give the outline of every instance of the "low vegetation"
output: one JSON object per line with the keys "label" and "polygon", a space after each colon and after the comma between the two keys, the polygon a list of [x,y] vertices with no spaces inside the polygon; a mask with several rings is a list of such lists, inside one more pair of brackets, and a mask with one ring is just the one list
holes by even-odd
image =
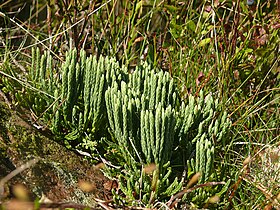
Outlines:
{"label": "low vegetation", "polygon": [[10,108],[30,119],[30,124],[40,132],[47,132],[50,138],[72,151],[80,154],[92,166],[101,166],[104,175],[115,182],[117,186],[110,189],[112,199],[97,202],[104,208],[144,207],[165,209],[176,208],[213,208],[240,209],[279,208],[279,145],[280,105],[279,30],[279,2],[275,1],[190,1],[186,2],[168,1],[53,1],[20,1],[16,3],[8,1],[0,5],[2,21],[0,83],[1,94]]}

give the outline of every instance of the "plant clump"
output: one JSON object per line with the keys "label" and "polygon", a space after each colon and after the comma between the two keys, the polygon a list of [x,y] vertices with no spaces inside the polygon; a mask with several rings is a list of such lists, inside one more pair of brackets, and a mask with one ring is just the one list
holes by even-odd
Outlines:
{"label": "plant clump", "polygon": [[[85,50],[78,53],[76,49],[71,50],[67,53],[65,62],[61,63],[53,59],[50,53],[46,52],[41,56],[39,49],[32,49],[32,63],[29,74],[29,78],[34,86],[42,92],[36,94],[29,92],[25,95],[21,95],[24,104],[32,108],[33,112],[42,117],[45,125],[49,127],[54,134],[64,141],[69,148],[82,150],[94,158],[98,154],[105,157],[118,167],[108,165],[104,172],[111,177],[118,177],[120,188],[129,203],[138,199],[145,205],[152,204],[156,201],[162,201],[183,189],[184,182],[183,173],[187,173],[188,178],[197,172],[201,173],[201,183],[218,178],[214,170],[215,144],[222,143],[230,125],[230,121],[226,112],[219,112],[219,101],[214,99],[212,94],[205,95],[201,90],[198,97],[191,95],[185,100],[181,99],[174,80],[169,73],[158,69],[153,69],[147,62],[137,66],[133,72],[129,72],[126,67],[120,66],[116,60],[105,57],[86,56]],[[212,194],[200,190],[198,195],[205,199]],[[151,172],[146,173],[146,166],[155,166]],[[115,191],[115,199],[120,201],[122,197]],[[179,165],[178,169],[174,169],[173,165]]]}

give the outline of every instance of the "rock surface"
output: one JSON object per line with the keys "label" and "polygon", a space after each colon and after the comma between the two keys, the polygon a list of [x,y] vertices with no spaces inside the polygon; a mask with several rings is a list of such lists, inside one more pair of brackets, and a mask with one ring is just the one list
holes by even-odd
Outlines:
{"label": "rock surface", "polygon": [[[15,196],[12,189],[16,184],[20,184],[24,186],[28,189],[30,200],[39,199],[43,199],[54,202],[69,202],[88,206],[96,208],[96,204],[95,197],[104,200],[109,192],[103,187],[109,182],[97,168],[91,163],[85,160],[78,154],[72,151],[68,150],[62,145],[53,140],[54,137],[49,133],[38,130],[32,126],[18,113],[10,109],[0,96],[0,182],[6,176],[15,170],[20,170],[20,167],[26,167],[22,172],[14,176],[5,183],[0,184],[0,196],[1,202],[9,200]],[[90,192],[85,192],[81,190],[79,184],[81,181],[91,185]],[[28,168],[25,164],[32,159],[38,161]]]}

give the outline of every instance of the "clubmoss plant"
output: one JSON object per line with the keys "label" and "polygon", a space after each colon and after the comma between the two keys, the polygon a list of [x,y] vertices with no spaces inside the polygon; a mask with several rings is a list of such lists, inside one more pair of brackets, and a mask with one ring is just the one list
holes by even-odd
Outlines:
{"label": "clubmoss plant", "polygon": [[[202,175],[200,181],[202,183],[211,180],[215,177],[213,166],[216,142],[222,142],[230,123],[226,113],[219,113],[219,101],[214,99],[212,94],[204,95],[201,90],[198,97],[191,95],[185,100],[181,99],[174,80],[168,72],[153,68],[147,63],[142,63],[136,67],[134,71],[129,72],[126,67],[120,66],[116,60],[105,57],[87,56],[83,50],[78,53],[76,49],[69,51],[66,56],[65,62],[54,61],[46,51],[41,57],[39,49],[32,49],[32,62],[30,72],[30,78],[38,89],[48,93],[51,97],[44,95],[37,95],[29,101],[35,113],[42,113],[54,134],[62,136],[68,146],[86,149],[93,153],[98,145],[98,139],[105,139],[109,145],[113,145],[123,161],[115,163],[118,169],[108,166],[107,175],[117,176],[120,184],[120,188],[126,197],[127,202],[131,202],[136,199],[140,200],[144,205],[151,205],[157,200],[162,200],[182,190],[184,181],[182,169],[188,169],[187,177],[199,171]],[[146,172],[145,167],[154,164],[155,167],[150,174]],[[207,198],[207,194],[201,189],[198,196]],[[109,128],[110,135],[99,134]],[[115,200],[120,196],[115,191]],[[180,165],[179,169],[175,169],[173,165]],[[113,158],[115,154],[106,153]]]}
{"label": "clubmoss plant", "polygon": [[[194,96],[190,95],[188,101],[184,102],[180,101],[174,82],[169,73],[150,69],[149,65],[146,63],[129,75],[129,79],[120,83],[116,82],[106,90],[105,97],[108,117],[111,130],[117,141],[118,147],[124,158],[127,165],[133,164],[130,171],[135,169],[139,170],[139,167],[135,167],[135,162],[139,161],[142,165],[155,163],[157,167],[152,176],[150,182],[151,187],[144,200],[148,201],[156,199],[163,195],[171,195],[179,191],[182,186],[182,181],[178,181],[177,177],[171,183],[169,179],[171,168],[167,166],[173,161],[172,155],[175,149],[179,147],[182,149],[176,155],[180,160],[179,164],[186,165],[190,168],[189,175],[199,171],[202,175],[200,182],[208,181],[213,171],[214,147],[215,142],[222,141],[230,124],[229,120],[226,113],[219,117],[218,106],[218,100],[214,101],[213,96],[210,94],[204,97],[202,90],[196,100]],[[136,188],[146,189],[138,180],[137,184],[128,176],[126,180],[126,184],[130,183],[124,191],[129,198],[133,191],[128,192],[127,188],[138,185],[134,190],[137,192]],[[141,180],[143,175],[135,171],[133,178]],[[186,156],[187,162],[182,162],[183,156]]]}
{"label": "clubmoss plant", "polygon": [[[38,109],[40,104],[46,111],[44,117],[51,122],[50,129],[56,134],[64,136],[67,141],[77,140],[78,142],[90,134],[95,134],[101,126],[97,124],[101,123],[104,117],[104,103],[105,71],[108,66],[110,66],[110,59],[101,57],[97,60],[94,56],[86,57],[85,51],[81,51],[79,55],[77,54],[77,50],[72,50],[67,53],[65,62],[61,65],[57,63],[53,66],[51,57],[45,53],[41,56],[39,50],[32,49],[32,63],[30,73],[32,80],[37,87],[53,95],[53,98],[46,99],[44,104],[41,103],[42,97],[35,98],[35,103],[33,107],[36,113],[43,111]],[[60,67],[61,71],[54,71]],[[51,109],[47,107],[52,105]]]}

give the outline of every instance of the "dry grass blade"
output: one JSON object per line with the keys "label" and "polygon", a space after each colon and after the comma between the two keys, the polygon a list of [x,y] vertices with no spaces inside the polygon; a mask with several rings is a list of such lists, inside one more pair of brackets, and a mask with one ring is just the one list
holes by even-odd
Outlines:
{"label": "dry grass blade", "polygon": [[[4,76],[16,81],[17,82],[21,84],[21,85],[30,89],[31,90],[35,91],[39,93],[41,93],[51,98],[54,98],[55,100],[54,96],[51,95],[47,93],[32,86],[28,83],[19,79],[8,74],[3,71],[0,70],[0,74],[4,75]],[[3,70],[3,68],[1,65],[0,68],[2,68]]]}

